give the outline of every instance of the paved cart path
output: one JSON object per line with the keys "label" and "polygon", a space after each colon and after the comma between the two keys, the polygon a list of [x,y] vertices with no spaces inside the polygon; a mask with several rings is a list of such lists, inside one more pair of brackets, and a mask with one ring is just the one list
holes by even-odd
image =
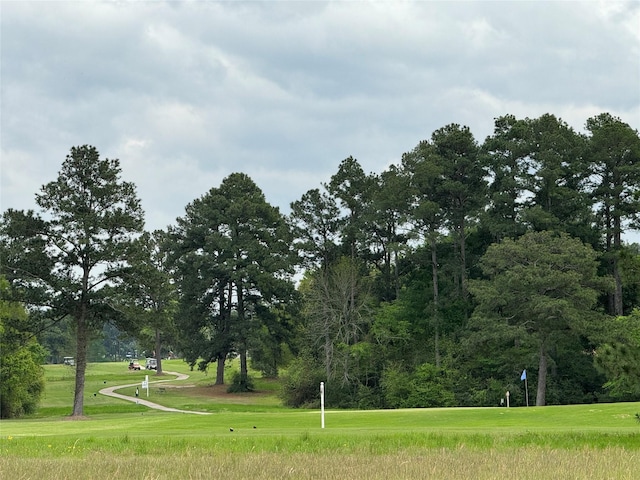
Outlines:
{"label": "paved cart path", "polygon": [[[211,412],[203,412],[178,409],[161,405],[139,397],[134,397],[116,393],[115,390],[128,387],[141,386],[140,382],[132,384],[120,385],[104,388],[99,391],[100,394],[129,401],[155,409],[170,412],[174,412],[204,415],[209,415]],[[189,375],[173,372],[169,372],[165,371],[164,373],[177,376],[175,378],[149,381],[149,384],[153,384],[188,379]]]}

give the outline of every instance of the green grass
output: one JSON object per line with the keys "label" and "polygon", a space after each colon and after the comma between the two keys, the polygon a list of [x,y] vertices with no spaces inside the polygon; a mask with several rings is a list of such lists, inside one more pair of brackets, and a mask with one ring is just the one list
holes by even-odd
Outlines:
{"label": "green grass", "polygon": [[[233,438],[261,442],[267,437],[295,438],[301,435],[317,435],[318,439],[340,437],[359,445],[363,439],[382,435],[411,447],[415,442],[436,446],[443,442],[450,446],[465,443],[474,446],[487,446],[547,445],[551,442],[559,447],[620,445],[629,448],[640,449],[640,427],[631,414],[640,408],[639,404],[605,404],[596,409],[588,409],[581,406],[500,409],[494,408],[389,410],[385,411],[327,411],[325,417],[326,429],[320,430],[320,415],[318,411],[253,408],[247,406],[245,411],[222,410],[207,416],[201,416],[153,411],[139,405],[131,404],[138,411],[126,413],[101,413],[93,415],[87,421],[69,421],[64,417],[2,421],[2,437],[34,437],[90,436],[97,438],[125,436],[136,438],[164,436],[174,438],[184,436],[197,441],[200,436],[207,439],[217,435],[229,436],[232,427]],[[266,443],[264,449],[269,451],[272,447]]]}
{"label": "green grass", "polygon": [[[255,383],[257,391],[270,393],[270,395],[245,394],[246,401],[242,402],[242,396],[236,396],[234,400],[226,399],[224,403],[203,393],[201,388],[211,386],[216,379],[198,370],[191,371],[189,366],[181,360],[164,360],[162,370],[187,374],[191,377],[186,381],[170,382],[171,386],[180,388],[166,388],[164,393],[160,395],[158,387],[163,385],[154,382],[175,378],[170,375],[159,376],[153,371],[129,371],[127,362],[92,363],[87,366],[85,378],[85,414],[90,415],[105,413],[134,413],[140,410],[135,404],[101,395],[97,392],[103,388],[115,385],[138,384],[148,375],[151,383],[149,399],[171,407],[189,410],[211,411],[243,409],[242,403],[275,408],[281,404],[277,396],[278,383],[265,379],[257,378]],[[37,417],[65,416],[70,414],[73,401],[75,371],[72,367],[61,365],[46,365],[45,370],[46,386]],[[135,392],[135,387],[119,389],[118,393],[133,396]],[[230,379],[234,366],[227,368],[226,376]],[[146,399],[146,392],[140,390],[142,396]]]}
{"label": "green grass", "polygon": [[[640,425],[635,416],[640,404],[628,403],[518,408],[463,408],[357,411],[326,410],[326,429],[321,429],[319,411],[285,409],[278,404],[274,383],[257,379],[259,393],[233,396],[206,394],[214,379],[201,372],[191,372],[183,362],[171,361],[163,368],[192,375],[188,380],[172,382],[162,395],[152,383],[150,400],[177,408],[212,412],[205,416],[154,411],[137,404],[92,394],[107,386],[141,382],[147,372],[129,372],[124,364],[91,364],[88,369],[85,395],[88,420],[68,421],[73,392],[73,371],[69,367],[51,366],[46,367],[47,387],[40,412],[31,418],[0,421],[0,470],[5,478],[41,478],[44,470],[49,478],[219,478],[224,475],[234,478],[487,478],[636,478],[640,465]],[[118,392],[133,395],[134,386]],[[159,379],[151,372],[150,381]]]}

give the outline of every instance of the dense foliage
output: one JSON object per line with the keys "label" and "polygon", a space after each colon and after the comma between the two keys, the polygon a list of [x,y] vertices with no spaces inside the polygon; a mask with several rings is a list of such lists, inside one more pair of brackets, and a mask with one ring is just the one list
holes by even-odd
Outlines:
{"label": "dense foliage", "polygon": [[[536,404],[593,402],[615,398],[640,399],[634,364],[638,349],[631,337],[630,320],[615,319],[639,304],[638,249],[623,242],[624,233],[638,228],[640,189],[640,136],[620,119],[604,113],[586,121],[587,135],[578,134],[563,121],[549,114],[534,119],[496,118],[494,133],[479,145],[468,128],[452,124],[437,130],[380,175],[364,173],[357,160],[348,157],[322,190],[314,188],[293,204],[291,218],[298,231],[307,274],[299,287],[304,300],[301,312],[304,327],[297,346],[306,354],[292,363],[293,373],[306,364],[324,366],[329,391],[340,392],[336,405],[383,407],[457,405],[499,405],[509,391],[512,404],[525,404],[525,385],[536,388]],[[307,391],[306,378],[289,374],[284,395],[290,402],[296,390]],[[342,288],[336,288],[336,271],[344,268],[345,259],[360,270],[357,277],[342,276]],[[528,370],[527,384],[519,379],[524,369]],[[318,397],[298,399],[301,406]]]}
{"label": "dense foliage", "polygon": [[44,351],[35,338],[31,330],[27,313],[21,303],[12,300],[8,282],[0,276],[0,418],[11,418],[34,412],[37,406],[44,388],[44,372],[41,365],[44,357]]}
{"label": "dense foliage", "polygon": [[[114,323],[125,318],[135,326],[126,330],[143,338],[144,331],[164,335],[191,365],[205,369],[216,362],[216,383],[224,383],[224,362],[238,355],[242,369],[233,382],[234,390],[251,389],[248,363],[270,377],[282,374],[283,400],[290,406],[317,405],[319,380],[326,382],[327,404],[340,407],[387,408],[462,405],[500,405],[509,391],[511,405],[523,405],[529,388],[534,388],[537,405],[640,399],[638,316],[640,301],[640,253],[637,245],[625,243],[625,234],[640,228],[640,135],[623,121],[606,113],[588,119],[582,135],[551,113],[536,118],[518,119],[510,114],[496,119],[494,133],[479,143],[468,127],[452,124],[436,130],[381,173],[366,173],[353,156],[342,161],[332,178],[293,201],[288,217],[272,206],[247,174],[235,172],[188,205],[176,225],[133,243],[141,216],[131,186],[105,197],[118,204],[111,226],[121,225],[121,241],[110,247],[106,235],[84,235],[95,227],[94,204],[82,204],[78,188],[69,171],[44,189],[38,201],[58,219],[54,225],[24,212],[5,212],[2,246],[12,266],[5,272],[27,305],[54,305],[66,297],[69,306],[91,305],[94,317]],[[124,262],[119,249],[127,240],[136,245],[126,258],[132,268],[122,272],[105,265],[121,282],[99,295],[96,289],[76,289],[89,303],[74,303],[53,280],[110,259]],[[50,253],[58,246],[47,232],[65,240],[70,247],[56,256]],[[95,171],[95,182],[108,170],[116,185],[117,164]],[[80,150],[74,149],[64,168],[90,168],[84,164],[68,164]],[[63,201],[61,192],[77,192],[73,202]],[[108,193],[106,187],[89,198],[99,199]],[[60,310],[78,320],[77,309]],[[519,380],[526,368],[527,382]]]}

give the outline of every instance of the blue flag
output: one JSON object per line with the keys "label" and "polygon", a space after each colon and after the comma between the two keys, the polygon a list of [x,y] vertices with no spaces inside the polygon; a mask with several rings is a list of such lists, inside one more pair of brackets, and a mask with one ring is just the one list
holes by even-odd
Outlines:
{"label": "blue flag", "polygon": [[524,370],[523,371],[521,375],[521,380],[526,380],[527,378],[526,373],[526,369]]}

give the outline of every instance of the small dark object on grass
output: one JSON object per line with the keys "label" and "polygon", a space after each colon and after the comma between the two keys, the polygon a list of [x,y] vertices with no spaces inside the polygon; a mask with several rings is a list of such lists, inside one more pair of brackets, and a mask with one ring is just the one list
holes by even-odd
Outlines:
{"label": "small dark object on grass", "polygon": [[96,393],[93,394],[95,398],[97,395]]}
{"label": "small dark object on grass", "polygon": [[233,432],[234,431],[233,428],[228,429],[231,431],[229,432]]}
{"label": "small dark object on grass", "polygon": [[640,413],[636,413],[635,416],[637,421],[640,422]]}
{"label": "small dark object on grass", "polygon": [[254,426],[253,425],[253,429],[256,429],[258,427]]}

